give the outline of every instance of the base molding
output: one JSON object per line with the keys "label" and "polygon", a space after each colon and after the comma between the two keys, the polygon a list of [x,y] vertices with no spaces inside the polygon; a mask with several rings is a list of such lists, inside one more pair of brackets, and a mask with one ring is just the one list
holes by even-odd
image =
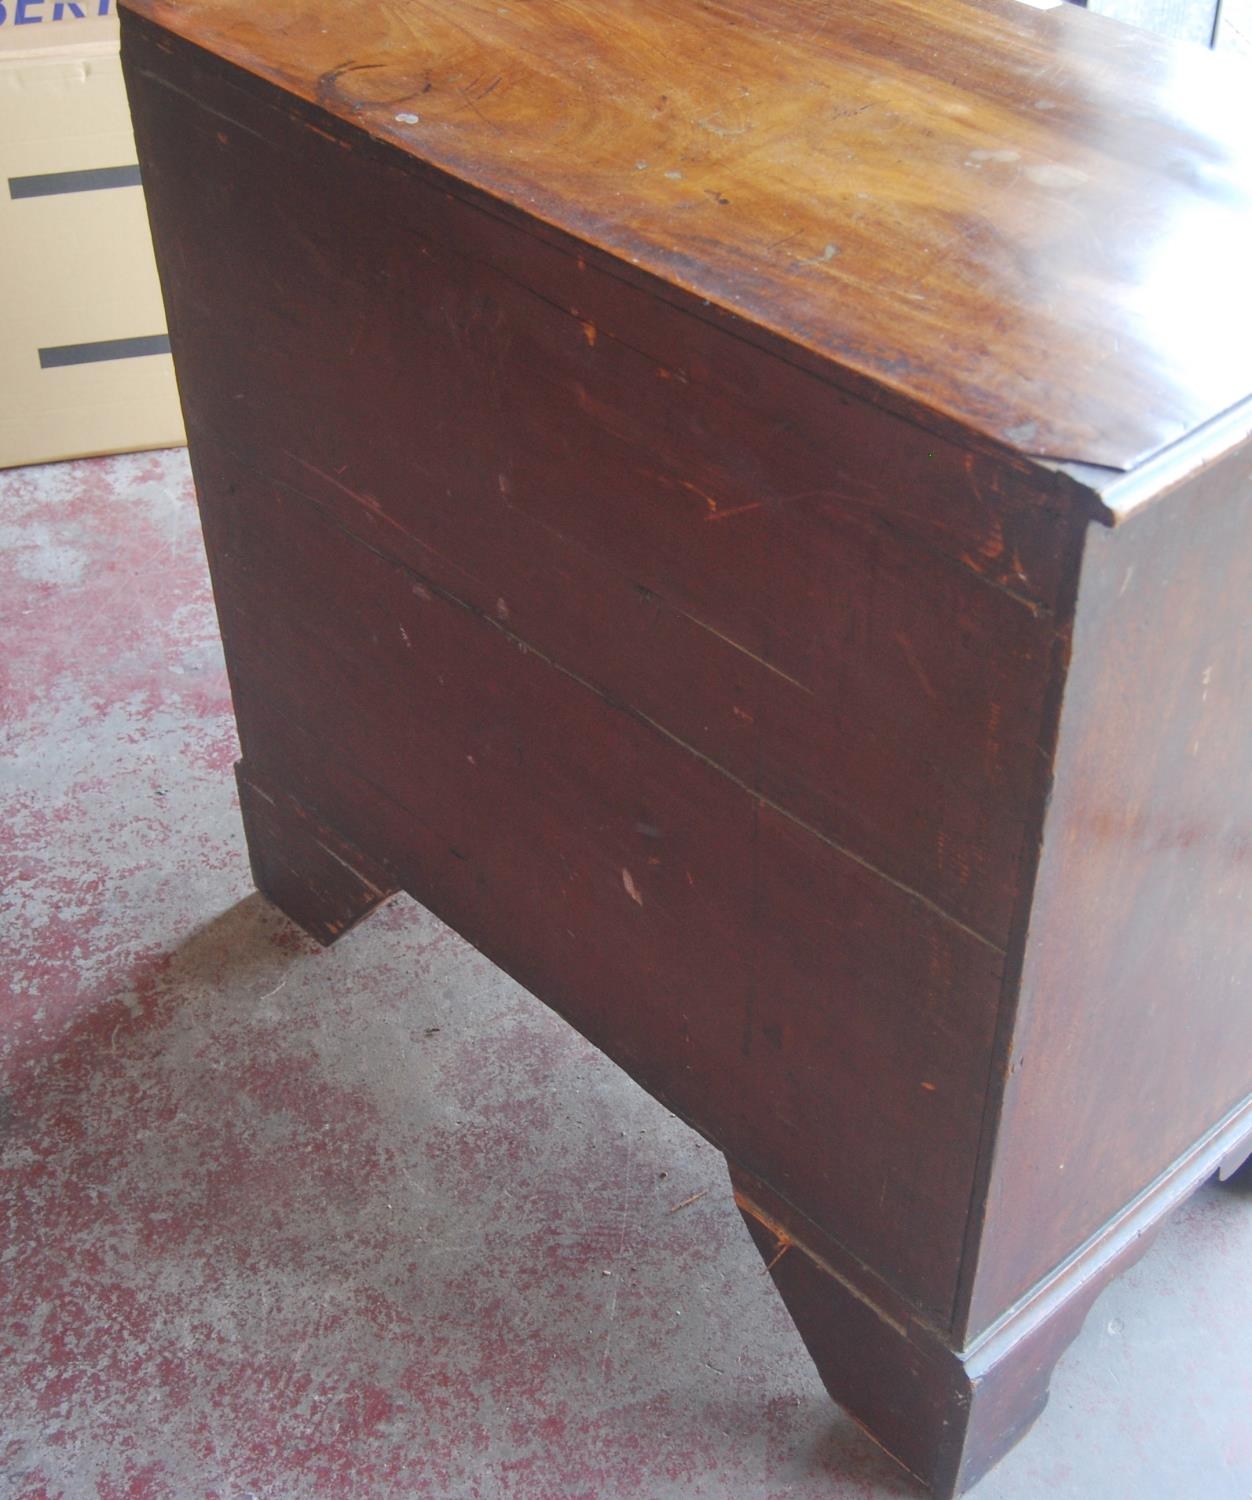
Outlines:
{"label": "base molding", "polygon": [[1252,1155],[1252,1100],[1250,1096],[1235,1108],[1054,1269],[1006,1310],[991,1318],[980,1317],[977,1279],[972,1298],[974,1311],[965,1325],[966,1330],[982,1325],[975,1334],[966,1333],[964,1348],[970,1357],[1004,1339],[1020,1338],[1036,1322],[1048,1319],[1059,1305],[1079,1294],[1090,1279],[1098,1280],[1100,1289],[1145,1250],[1144,1236],[1151,1236],[1170,1213],[1215,1173],[1225,1181]]}

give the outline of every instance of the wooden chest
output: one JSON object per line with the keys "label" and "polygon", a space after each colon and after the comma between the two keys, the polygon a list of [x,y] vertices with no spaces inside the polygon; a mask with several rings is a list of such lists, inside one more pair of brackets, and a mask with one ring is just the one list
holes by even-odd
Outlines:
{"label": "wooden chest", "polygon": [[411,892],[560,1013],[727,1154],[738,1202],[832,1394],[940,1496],[969,1485],[1043,1406],[1050,1369],[1098,1290],[1193,1185],[1252,1146],[1252,403],[1252,79],[1224,59],[1167,47],[1071,9],[1041,13],[1001,0],[583,0],[128,1],[123,50],[243,747],[239,787],[258,886],[325,943],[397,888]]}

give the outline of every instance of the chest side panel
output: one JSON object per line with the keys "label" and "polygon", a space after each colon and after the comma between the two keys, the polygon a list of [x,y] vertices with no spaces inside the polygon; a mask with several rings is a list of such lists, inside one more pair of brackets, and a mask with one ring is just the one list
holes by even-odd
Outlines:
{"label": "chest side panel", "polygon": [[1246,444],[1111,532],[1093,526],[1081,571],[1072,668],[1063,705],[1056,777],[1026,954],[1021,1005],[989,1204],[989,1233],[975,1299],[975,1322],[992,1319],[1252,1094],[1252,625],[1252,450]]}
{"label": "chest side panel", "polygon": [[246,759],[291,782],[326,816],[365,822],[410,889],[913,1301],[945,1317],[953,1295],[980,1131],[1007,934],[1035,788],[1045,692],[1063,643],[1056,624],[1073,530],[1040,481],[886,415],[633,284],[551,236],[535,235],[362,141],[341,139],[195,54],[132,32],[132,90]]}

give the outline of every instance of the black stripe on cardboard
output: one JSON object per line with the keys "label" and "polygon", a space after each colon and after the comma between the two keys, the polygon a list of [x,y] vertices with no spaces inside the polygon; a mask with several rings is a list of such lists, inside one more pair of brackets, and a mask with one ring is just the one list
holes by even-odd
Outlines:
{"label": "black stripe on cardboard", "polygon": [[15,200],[142,185],[139,164],[11,177],[8,180],[10,198]]}
{"label": "black stripe on cardboard", "polygon": [[56,368],[170,353],[169,335],[162,334],[50,347],[39,349],[39,362],[42,369]]}

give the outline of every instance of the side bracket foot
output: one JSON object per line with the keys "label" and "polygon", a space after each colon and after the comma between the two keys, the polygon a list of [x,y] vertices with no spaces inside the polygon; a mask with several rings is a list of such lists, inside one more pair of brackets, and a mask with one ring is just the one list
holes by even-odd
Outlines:
{"label": "side bracket foot", "polygon": [[836,1270],[816,1246],[818,1239],[762,1184],[732,1165],[730,1173],[735,1197],[753,1239],[830,1395],[871,1437],[940,1500],[949,1500],[967,1490],[1018,1442],[1045,1407],[1054,1364],[1077,1333],[1106,1278],[1100,1275],[1016,1316],[965,1350],[953,1347],[942,1330],[895,1307],[886,1311]]}
{"label": "side bracket foot", "polygon": [[288,794],[254,776],[241,761],[236,770],[242,814],[254,881],[259,891],[318,942],[327,947],[396,891],[398,885],[376,861],[365,855]]}

